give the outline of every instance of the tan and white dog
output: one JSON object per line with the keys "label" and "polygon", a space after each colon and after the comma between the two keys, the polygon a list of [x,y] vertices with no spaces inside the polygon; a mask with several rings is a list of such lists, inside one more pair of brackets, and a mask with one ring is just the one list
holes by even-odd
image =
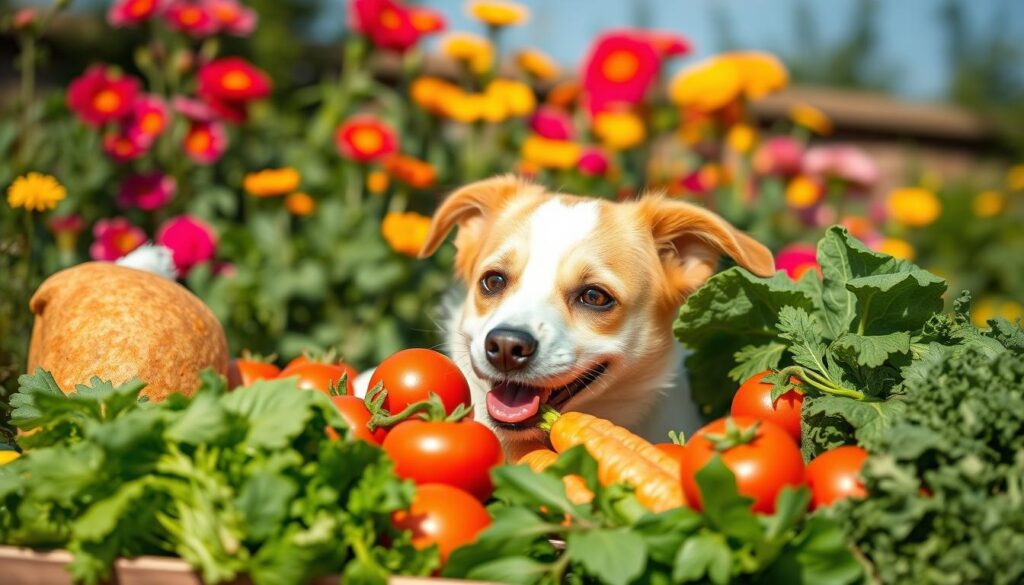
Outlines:
{"label": "tan and white dog", "polygon": [[652,195],[620,203],[553,193],[509,175],[466,185],[446,199],[435,214],[420,256],[432,255],[452,229],[457,229],[455,270],[469,290],[462,304],[452,311],[448,325],[448,351],[470,381],[477,420],[490,425],[501,438],[511,461],[543,443],[543,434],[536,427],[540,406],[591,413],[663,442],[668,429],[693,431],[700,418],[679,373],[682,352],[672,333],[672,323],[685,298],[712,275],[723,252],[754,273],[767,276],[775,272],[772,253],[716,215],[693,205]]}

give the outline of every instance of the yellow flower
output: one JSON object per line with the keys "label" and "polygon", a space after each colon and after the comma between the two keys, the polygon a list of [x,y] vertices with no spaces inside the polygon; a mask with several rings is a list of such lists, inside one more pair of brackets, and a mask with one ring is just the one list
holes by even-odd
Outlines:
{"label": "yellow flower", "polygon": [[470,15],[488,26],[499,27],[518,25],[524,23],[530,14],[527,8],[517,3],[497,0],[475,0],[469,4],[468,10]]}
{"label": "yellow flower", "polygon": [[924,227],[934,222],[940,216],[942,209],[941,202],[932,191],[918,187],[904,187],[892,191],[889,195],[887,205],[890,216],[898,223],[911,227]]}
{"label": "yellow flower", "polygon": [[302,192],[295,192],[287,196],[284,203],[287,210],[292,214],[298,216],[307,216],[313,213],[316,207],[316,201],[309,195]]}
{"label": "yellow flower", "polygon": [[1006,180],[1008,188],[1012,191],[1024,191],[1024,163],[1013,165],[1008,171]]}
{"label": "yellow flower", "polygon": [[447,96],[446,100],[441,106],[444,115],[456,121],[468,124],[476,122],[482,119],[486,101],[482,94],[474,93],[465,93],[461,92]]}
{"label": "yellow flower", "polygon": [[285,167],[277,169],[269,169],[247,174],[243,180],[243,188],[250,195],[257,197],[265,197],[285,195],[298,189],[301,178],[297,170],[292,167]]}
{"label": "yellow flower", "polygon": [[743,90],[747,98],[751,100],[757,100],[769,94],[782,89],[788,84],[788,72],[780,60],[769,53],[753,51],[727,53],[724,57],[733,60],[739,68],[743,82]]}
{"label": "yellow flower", "polygon": [[425,242],[430,224],[430,218],[414,212],[390,212],[384,218],[381,225],[382,235],[391,248],[396,252],[409,256],[416,257]]}
{"label": "yellow flower", "polygon": [[669,93],[671,100],[681,106],[707,112],[717,110],[742,97],[752,100],[756,100],[785,87],[788,82],[788,72],[778,59],[767,53],[751,51],[724,53],[681,70],[671,82]]}
{"label": "yellow flower", "polygon": [[54,209],[59,201],[63,200],[66,196],[66,190],[53,176],[41,174],[36,172],[31,172],[26,175],[17,178],[9,187],[7,193],[8,204],[12,208],[24,207],[27,211],[41,211]]}
{"label": "yellow flower", "polygon": [[548,139],[537,135],[531,135],[522,143],[522,155],[526,162],[542,167],[566,170],[575,167],[582,154],[582,149],[579,144],[569,141]]}
{"label": "yellow flower", "polygon": [[474,73],[483,74],[490,70],[494,59],[494,50],[492,44],[486,39],[478,35],[467,33],[451,33],[442,40],[441,47],[444,54],[452,59],[466,64]]}
{"label": "yellow flower", "polygon": [[876,251],[901,259],[912,260],[916,253],[914,247],[908,242],[902,239],[896,238],[885,238],[875,246]]}
{"label": "yellow flower", "polygon": [[0,465],[4,465],[17,459],[22,455],[18,452],[13,450],[5,449],[7,450],[0,450]]}
{"label": "yellow flower", "polygon": [[1007,199],[1005,195],[998,191],[990,190],[979,193],[975,196],[972,203],[972,207],[974,214],[980,217],[986,218],[995,216],[1004,211],[1006,207]]}
{"label": "yellow flower", "polygon": [[823,111],[815,107],[805,103],[799,103],[792,106],[789,112],[790,117],[793,122],[819,135],[826,135],[831,134],[833,130],[833,126],[831,121]]}
{"label": "yellow flower", "polygon": [[812,206],[820,200],[823,194],[823,188],[821,184],[813,179],[806,176],[801,175],[793,178],[788,184],[785,191],[785,198],[788,205],[797,209],[804,209]]}
{"label": "yellow flower", "polygon": [[635,147],[645,140],[646,132],[644,124],[639,116],[631,112],[616,112],[606,111],[598,114],[594,120],[593,129],[596,136],[601,139],[605,146],[613,150],[623,150]]}
{"label": "yellow flower", "polygon": [[387,173],[376,169],[368,174],[366,180],[366,187],[369,192],[375,195],[383,194],[388,188],[390,183],[390,179]]}
{"label": "yellow flower", "polygon": [[1013,322],[1020,318],[1024,317],[1024,308],[1020,303],[1010,300],[1006,300],[989,297],[982,297],[971,309],[971,319],[974,324],[979,327],[985,328],[989,320],[1001,317]]}
{"label": "yellow flower", "polygon": [[740,123],[734,126],[728,132],[726,139],[729,148],[735,152],[743,154],[748,152],[752,149],[757,138],[757,131],[749,125]]}
{"label": "yellow flower", "polygon": [[464,93],[459,87],[443,79],[430,76],[422,76],[415,79],[410,86],[410,96],[412,101],[424,109],[436,114],[442,114],[444,110],[444,104],[454,96],[458,97]]}
{"label": "yellow flower", "polygon": [[536,107],[536,98],[531,87],[523,82],[508,79],[498,78],[490,82],[485,90],[488,97],[498,101],[504,106],[509,114],[513,116],[524,116],[533,112]]}
{"label": "yellow flower", "polygon": [[533,77],[540,80],[551,80],[558,76],[559,72],[559,68],[549,56],[538,50],[534,49],[525,49],[516,54],[516,61],[518,65],[524,72]]}

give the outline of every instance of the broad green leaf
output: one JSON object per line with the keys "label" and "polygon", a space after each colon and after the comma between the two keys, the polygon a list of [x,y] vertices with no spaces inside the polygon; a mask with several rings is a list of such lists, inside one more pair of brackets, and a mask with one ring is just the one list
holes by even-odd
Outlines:
{"label": "broad green leaf", "polygon": [[942,311],[944,302],[942,296],[947,288],[944,280],[926,271],[916,269],[896,274],[877,274],[850,279],[846,283],[846,288],[856,299],[857,317],[851,325],[859,335],[883,335],[895,332],[920,330],[932,315]]}
{"label": "broad green leaf", "polygon": [[774,514],[766,518],[765,537],[769,540],[774,540],[784,538],[789,530],[793,530],[807,513],[811,498],[810,491],[804,486],[797,487],[786,486],[779,493],[776,499]]}
{"label": "broad green leaf", "polygon": [[[559,525],[548,523],[531,510],[520,507],[497,508],[493,513],[493,523],[472,543],[455,550],[446,564],[442,574],[453,577],[468,577],[474,569],[494,559],[520,554],[539,541],[550,547],[547,539],[550,535],[557,534],[564,528]],[[551,547],[550,552],[555,552]]]}
{"label": "broad green leaf", "polygon": [[583,445],[577,445],[561,453],[556,461],[546,471],[563,477],[569,475],[577,475],[583,478],[592,492],[598,494],[602,489],[598,476],[598,466],[596,461]]}
{"label": "broad green leaf", "polygon": [[626,527],[612,529],[596,528],[585,531],[570,532],[567,538],[565,554],[573,561],[579,563],[588,574],[610,585],[627,585],[642,573],[647,561],[647,545],[641,537]]}
{"label": "broad green leaf", "polygon": [[854,430],[857,442],[870,442],[885,434],[906,409],[905,404],[901,397],[897,395],[886,400],[856,400],[851,398],[829,395],[806,397],[803,406],[803,416],[812,417],[819,414],[837,416],[847,421]]}
{"label": "broad green leaf", "polygon": [[635,531],[641,535],[646,541],[651,559],[666,565],[672,564],[683,540],[697,532],[703,524],[701,514],[686,506],[655,514],[649,514],[642,517],[634,526]]}
{"label": "broad green leaf", "polygon": [[[189,405],[177,419],[166,431],[165,435],[168,440],[189,444],[210,443],[223,436],[230,428],[230,415],[220,403],[216,394],[203,392],[198,392],[192,399]],[[247,391],[244,389],[239,392]]]}
{"label": "broad green leaf", "polygon": [[884,335],[862,335],[854,333],[845,333],[833,342],[833,346],[849,363],[869,367],[878,367],[885,363],[892,354],[906,354],[910,352],[911,342],[910,334],[904,330]]}
{"label": "broad green leaf", "polygon": [[247,444],[255,448],[273,449],[284,447],[304,430],[313,415],[312,404],[318,392],[296,390],[293,379],[283,380],[259,380],[249,387],[229,394],[221,401],[221,405],[229,412],[234,413],[244,418],[248,424]]}
{"label": "broad green leaf", "polygon": [[863,570],[861,565],[853,556],[841,529],[836,523],[818,515],[810,518],[797,538],[785,548],[781,555],[768,569],[764,576],[763,583],[785,583],[813,585],[845,585],[862,582]]}
{"label": "broad green leaf", "polygon": [[549,572],[549,566],[545,563],[540,562],[526,556],[512,556],[488,561],[474,567],[466,573],[465,578],[475,580],[498,583],[505,583],[515,585],[526,585],[539,582],[540,578]]}
{"label": "broad green leaf", "polygon": [[242,486],[235,501],[236,506],[243,517],[249,538],[258,540],[266,538],[282,526],[288,513],[288,507],[298,490],[294,481],[284,475],[267,473],[257,473],[248,479]]}
{"label": "broad green leaf", "polygon": [[53,413],[40,411],[36,403],[36,396],[64,397],[64,394],[56,383],[51,374],[41,368],[37,368],[34,373],[21,375],[18,379],[19,391],[10,397],[10,404],[13,408],[11,415],[11,424],[22,430],[30,430],[45,424],[51,419]]}
{"label": "broad green leaf", "polygon": [[139,500],[147,495],[150,485],[149,479],[145,477],[134,481],[122,484],[112,496],[98,501],[85,510],[75,521],[72,530],[75,538],[85,541],[100,541],[108,537],[124,520],[124,516],[134,514]]}
{"label": "broad green leaf", "polygon": [[786,345],[775,341],[771,341],[760,345],[746,345],[733,355],[737,365],[729,373],[729,377],[736,382],[742,382],[763,371],[777,368],[786,349]]}
{"label": "broad green leaf", "polygon": [[549,511],[569,515],[575,514],[577,508],[566,496],[564,484],[557,476],[545,473],[535,473],[528,466],[512,465],[505,465],[492,470],[492,475],[495,485],[494,497],[499,500],[520,505],[545,506]]}
{"label": "broad green leaf", "polygon": [[805,310],[793,307],[785,306],[779,312],[779,320],[777,326],[781,337],[790,342],[788,349],[794,362],[799,365],[821,373],[827,377],[831,378],[828,366],[825,361],[825,354],[826,346],[823,340],[823,331],[820,324]]}
{"label": "broad green leaf", "polygon": [[763,529],[751,509],[752,499],[739,494],[735,476],[719,456],[714,456],[696,475],[696,480],[700,490],[703,512],[708,525],[726,535],[748,542],[755,542],[763,537]]}
{"label": "broad green leaf", "polygon": [[703,582],[705,578],[715,585],[729,583],[732,571],[732,551],[722,535],[707,532],[703,532],[686,540],[676,557],[673,570],[673,580],[680,583],[693,582]]}

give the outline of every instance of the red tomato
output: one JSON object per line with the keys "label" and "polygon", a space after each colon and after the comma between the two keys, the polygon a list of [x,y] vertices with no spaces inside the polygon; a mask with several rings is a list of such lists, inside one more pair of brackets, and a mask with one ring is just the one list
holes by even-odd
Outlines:
{"label": "red tomato", "polygon": [[[379,427],[372,431],[368,428],[367,423],[371,420],[372,415],[365,405],[362,399],[349,395],[340,395],[331,397],[333,403],[350,428],[355,437],[381,446],[388,433],[386,428]],[[327,434],[333,439],[339,439],[338,435],[332,428],[328,427]]]}
{"label": "red tomato", "polygon": [[772,423],[745,417],[732,417],[734,424],[740,429],[746,431],[756,424],[760,423],[752,440],[744,444],[740,444],[719,452],[707,435],[726,435],[726,419],[719,419],[708,424],[692,436],[686,444],[686,452],[682,466],[682,485],[687,499],[696,509],[701,510],[700,493],[695,474],[716,455],[720,455],[724,463],[736,476],[738,490],[741,494],[754,499],[752,511],[770,514],[774,512],[775,500],[780,490],[787,485],[800,485],[804,478],[804,467],[799,447],[785,431]]}
{"label": "red tomato", "polygon": [[279,372],[279,368],[273,364],[250,359],[238,358],[231,361],[229,365],[228,376],[229,389],[233,389],[241,386],[246,388],[258,380],[276,378]]}
{"label": "red tomato", "polygon": [[410,404],[426,400],[432,392],[440,397],[449,415],[460,404],[470,405],[471,401],[468,383],[456,364],[440,353],[426,349],[414,348],[397,352],[384,360],[376,369],[369,383],[371,389],[381,382],[388,394],[383,406],[393,414],[397,414]]}
{"label": "red tomato", "polygon": [[480,533],[490,525],[491,520],[485,508],[471,495],[459,489],[440,484],[417,485],[416,495],[408,511],[397,511],[392,516],[392,524],[400,529],[410,530],[413,536],[411,544],[418,549],[424,549],[434,544],[438,546],[442,564],[446,561],[453,550],[474,541]]}
{"label": "red tomato", "polygon": [[299,377],[298,387],[302,389],[318,390],[325,393],[329,392],[330,386],[338,384],[343,376],[348,375],[345,394],[352,395],[354,391],[353,381],[359,372],[354,368],[345,364],[301,363],[295,366],[288,366],[279,374],[279,378]]}
{"label": "red tomato", "polygon": [[653,445],[658,449],[677,461],[681,465],[686,452],[684,445],[680,445],[675,443],[661,443]]}
{"label": "red tomato", "polygon": [[770,422],[775,424],[783,429],[799,444],[801,437],[801,412],[803,400],[803,395],[795,390],[791,390],[779,396],[773,405],[771,398],[772,384],[761,382],[762,378],[772,372],[764,371],[751,377],[741,385],[733,399],[730,414],[735,417],[749,417]]}
{"label": "red tomato", "polygon": [[863,449],[856,446],[842,446],[823,453],[811,461],[806,468],[806,481],[812,492],[811,509],[823,506],[828,506],[841,499],[848,497],[863,498],[869,495],[859,478],[861,469],[869,454]]}
{"label": "red tomato", "polygon": [[294,358],[285,365],[284,371],[288,370],[303,364],[311,363],[311,360],[307,356],[303,354],[298,356]]}
{"label": "red tomato", "polygon": [[457,422],[437,422],[409,419],[391,428],[383,442],[383,448],[395,463],[395,473],[400,477],[413,480],[418,484],[440,483],[459,488],[473,495],[482,501],[487,499],[493,490],[490,474],[491,469],[503,462],[503,450],[497,438],[489,428],[470,419]]}

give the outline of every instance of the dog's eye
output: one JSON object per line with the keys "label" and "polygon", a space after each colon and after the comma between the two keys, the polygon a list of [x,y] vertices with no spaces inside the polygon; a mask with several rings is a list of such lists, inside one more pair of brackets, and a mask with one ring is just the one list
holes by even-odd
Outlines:
{"label": "dog's eye", "polygon": [[480,281],[481,292],[486,295],[493,295],[502,291],[506,285],[506,279],[502,274],[495,272],[489,272],[484,274]]}
{"label": "dog's eye", "polygon": [[611,307],[615,301],[608,293],[601,289],[596,287],[588,287],[579,295],[579,301],[583,304],[589,307],[603,309]]}

